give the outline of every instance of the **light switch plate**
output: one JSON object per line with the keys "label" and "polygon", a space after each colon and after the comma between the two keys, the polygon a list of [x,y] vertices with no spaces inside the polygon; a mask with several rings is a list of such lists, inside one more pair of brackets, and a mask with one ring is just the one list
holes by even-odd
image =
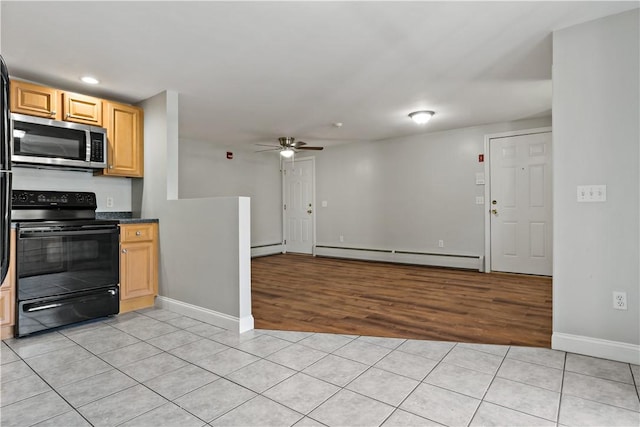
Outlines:
{"label": "light switch plate", "polygon": [[483,173],[476,173],[476,185],[481,185],[485,184],[485,174]]}
{"label": "light switch plate", "polygon": [[482,196],[476,196],[475,201],[477,205],[483,205],[484,203],[484,197]]}
{"label": "light switch plate", "polygon": [[606,202],[606,185],[578,185],[577,188],[577,202]]}

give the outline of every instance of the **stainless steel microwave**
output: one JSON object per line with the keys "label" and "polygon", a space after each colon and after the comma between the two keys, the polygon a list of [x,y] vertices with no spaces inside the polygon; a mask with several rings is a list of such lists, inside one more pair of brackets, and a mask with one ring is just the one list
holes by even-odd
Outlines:
{"label": "stainless steel microwave", "polygon": [[13,141],[11,159],[14,164],[19,165],[49,168],[92,169],[102,169],[107,167],[107,144],[106,129],[94,126],[54,120],[13,113],[11,116]]}

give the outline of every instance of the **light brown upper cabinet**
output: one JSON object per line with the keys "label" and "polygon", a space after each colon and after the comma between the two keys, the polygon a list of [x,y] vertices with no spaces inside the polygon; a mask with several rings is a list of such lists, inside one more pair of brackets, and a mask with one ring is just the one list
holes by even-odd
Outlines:
{"label": "light brown upper cabinet", "polygon": [[105,175],[130,177],[143,177],[143,109],[136,107],[104,100],[104,125],[107,129],[108,147],[108,168],[103,170]]}
{"label": "light brown upper cabinet", "polygon": [[10,111],[17,113],[60,120],[61,116],[58,106],[60,92],[56,89],[16,80],[11,80],[10,87]]}
{"label": "light brown upper cabinet", "polygon": [[132,177],[143,177],[143,112],[141,108],[66,91],[17,80],[11,80],[11,93],[10,108],[12,112],[103,127],[107,128],[108,148],[108,167],[97,173],[107,176]]}
{"label": "light brown upper cabinet", "polygon": [[102,109],[103,101],[100,99],[80,94],[69,92],[63,92],[62,95],[63,115],[62,116],[63,120],[68,121],[102,127],[103,125],[103,120]]}

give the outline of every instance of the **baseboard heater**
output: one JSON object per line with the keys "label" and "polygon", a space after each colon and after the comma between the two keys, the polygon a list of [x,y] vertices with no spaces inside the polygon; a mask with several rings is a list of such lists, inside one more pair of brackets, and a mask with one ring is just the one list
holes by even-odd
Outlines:
{"label": "baseboard heater", "polygon": [[252,246],[251,249],[251,256],[252,258],[271,255],[281,253],[284,251],[283,244],[280,242],[276,243],[267,244]]}
{"label": "baseboard heater", "polygon": [[423,252],[383,249],[332,246],[322,245],[316,245],[316,255],[330,257],[389,262],[457,268],[477,270],[484,271],[484,257],[476,255],[466,255]]}

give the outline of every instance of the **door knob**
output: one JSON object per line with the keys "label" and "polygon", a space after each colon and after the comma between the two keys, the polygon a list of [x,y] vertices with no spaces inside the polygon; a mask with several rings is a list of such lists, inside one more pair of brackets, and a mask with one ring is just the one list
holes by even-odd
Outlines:
{"label": "door knob", "polygon": [[491,212],[492,214],[497,215],[498,213],[497,209],[492,209]]}
{"label": "door knob", "polygon": [[127,249],[122,249],[122,253],[125,254],[128,252]]}
{"label": "door knob", "polygon": [[497,200],[492,200],[492,204],[495,205],[497,204]]}
{"label": "door knob", "polygon": [[312,214],[312,210],[310,209],[308,209],[307,212],[308,214]]}

